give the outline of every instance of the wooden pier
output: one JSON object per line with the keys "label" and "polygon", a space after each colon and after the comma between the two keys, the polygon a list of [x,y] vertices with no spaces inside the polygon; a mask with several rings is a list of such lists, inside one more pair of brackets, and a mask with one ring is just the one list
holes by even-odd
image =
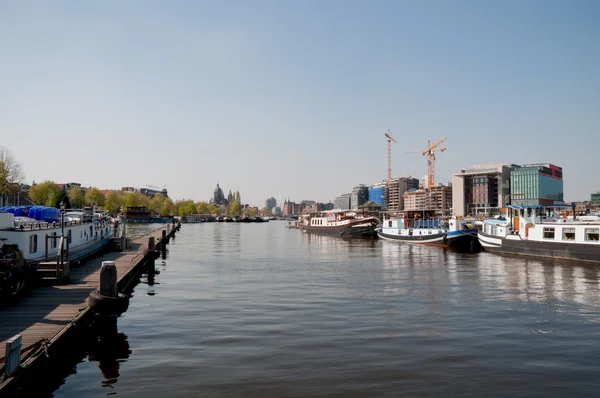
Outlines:
{"label": "wooden pier", "polygon": [[35,287],[26,292],[26,295],[10,305],[0,308],[0,369],[5,368],[7,341],[16,335],[22,335],[20,370],[10,376],[4,374],[4,369],[0,374],[0,398],[13,391],[23,369],[36,368],[35,363],[47,358],[50,352],[56,355],[57,347],[63,344],[66,337],[93,315],[88,306],[87,299],[90,293],[100,286],[100,270],[103,261],[114,261],[117,269],[119,291],[124,291],[136,277],[140,269],[154,253],[148,253],[149,238],[153,237],[158,251],[163,249],[179,228],[181,224],[167,224],[146,235],[131,242],[126,250],[119,252],[111,252],[89,259],[80,266],[71,268],[71,284]]}

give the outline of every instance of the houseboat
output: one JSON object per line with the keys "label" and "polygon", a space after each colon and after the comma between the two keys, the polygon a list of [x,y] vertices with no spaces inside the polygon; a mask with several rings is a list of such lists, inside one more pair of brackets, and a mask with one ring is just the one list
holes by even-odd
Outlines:
{"label": "houseboat", "polygon": [[170,216],[162,217],[155,216],[152,211],[150,211],[148,207],[144,206],[130,206],[132,207],[127,207],[122,221],[129,224],[138,223],[171,223],[174,221],[174,217]]}
{"label": "houseboat", "polygon": [[329,235],[334,235],[344,237],[372,237],[376,236],[376,231],[379,221],[376,217],[370,216],[362,217],[353,211],[341,210],[331,210],[300,215],[298,223],[305,232]]}
{"label": "houseboat", "polygon": [[383,239],[400,242],[442,247],[450,247],[454,249],[464,251],[475,251],[478,249],[477,236],[477,230],[474,224],[474,220],[454,218],[445,219],[441,218],[435,218],[433,212],[420,212],[404,212],[398,217],[393,217],[384,219],[378,231],[379,237]]}
{"label": "houseboat", "polygon": [[600,217],[594,216],[583,216],[567,217],[564,210],[571,205],[558,205],[535,205],[523,206],[515,205],[507,206],[504,216],[484,220],[482,227],[478,234],[478,239],[485,251],[529,256],[596,262],[600,262]]}
{"label": "houseboat", "polygon": [[[67,219],[58,209],[39,206],[29,208],[27,213],[23,210],[6,209],[0,212],[0,275],[0,284],[8,284],[13,281],[21,282],[29,277],[37,268],[37,264],[43,261],[54,261],[68,246],[68,258],[71,262],[80,260],[101,250],[108,244],[115,233],[115,227],[108,219],[96,218],[92,208],[86,208],[79,212],[72,212]],[[7,286],[0,286],[0,290],[4,290]],[[61,250],[61,236],[64,244]]]}

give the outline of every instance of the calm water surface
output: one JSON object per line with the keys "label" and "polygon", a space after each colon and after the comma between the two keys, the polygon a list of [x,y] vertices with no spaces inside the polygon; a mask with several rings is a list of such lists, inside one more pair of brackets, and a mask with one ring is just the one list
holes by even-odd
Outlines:
{"label": "calm water surface", "polygon": [[597,396],[600,389],[600,286],[600,267],[558,262],[545,262],[486,254],[458,254],[436,248],[418,247],[374,240],[347,240],[311,235],[285,228],[286,223],[277,221],[261,224],[220,223],[185,225],[170,246],[167,260],[157,260],[154,284],[145,275],[135,289],[128,311],[118,320],[120,359],[102,364],[89,354],[52,394],[57,397],[104,397],[108,394],[131,397],[269,397],[524,396],[533,397]]}

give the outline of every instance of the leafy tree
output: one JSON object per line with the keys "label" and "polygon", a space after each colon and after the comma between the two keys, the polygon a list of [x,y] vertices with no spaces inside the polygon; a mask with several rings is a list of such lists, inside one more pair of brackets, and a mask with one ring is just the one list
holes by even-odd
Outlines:
{"label": "leafy tree", "polygon": [[68,192],[68,198],[70,202],[70,206],[68,207],[76,208],[78,209],[83,207],[85,198],[83,192],[80,188],[76,187],[72,187]]}
{"label": "leafy tree", "polygon": [[207,202],[198,202],[197,205],[197,213],[200,214],[206,214],[208,213],[209,205]]}
{"label": "leafy tree", "polygon": [[228,206],[227,210],[227,214],[232,215],[238,215],[242,213],[242,210],[241,199],[239,191],[237,191],[232,195],[232,199]]}
{"label": "leafy tree", "polygon": [[4,147],[0,147],[0,204],[4,207],[8,195],[18,193],[20,188],[19,185],[24,179],[24,174],[20,164],[14,157],[14,156],[10,150]]}
{"label": "leafy tree", "polygon": [[212,204],[209,204],[207,208],[207,213],[213,215],[221,215],[222,211],[220,207]]}
{"label": "leafy tree", "polygon": [[244,215],[251,217],[254,217],[258,215],[258,209],[255,207],[249,207],[245,209],[244,210]]}
{"label": "leafy tree", "polygon": [[47,180],[40,183],[32,186],[29,190],[29,197],[32,202],[39,205],[43,204],[50,203],[51,194],[53,192],[52,201],[56,201],[58,198],[58,194],[60,190],[59,186],[53,181]]}
{"label": "leafy tree", "polygon": [[150,199],[150,204],[149,206],[150,210],[158,214],[161,210],[163,203],[166,199],[167,198],[160,194],[157,194]]}
{"label": "leafy tree", "polygon": [[179,216],[183,216],[197,213],[197,209],[196,205],[193,200],[184,200],[180,205],[178,211]]}
{"label": "leafy tree", "polygon": [[124,205],[125,200],[125,196],[123,192],[117,191],[110,191],[106,196],[104,207],[110,214],[116,215],[119,211]]}
{"label": "leafy tree", "polygon": [[260,210],[260,213],[263,215],[272,215],[272,210],[267,208],[268,207],[264,207],[264,208]]}
{"label": "leafy tree", "polygon": [[165,198],[162,203],[159,213],[160,216],[163,217],[172,214],[173,202],[170,198]]}
{"label": "leafy tree", "polygon": [[98,188],[94,187],[90,187],[87,191],[85,195],[85,203],[89,205],[94,204],[94,203],[98,206],[104,206],[105,202],[105,196]]}

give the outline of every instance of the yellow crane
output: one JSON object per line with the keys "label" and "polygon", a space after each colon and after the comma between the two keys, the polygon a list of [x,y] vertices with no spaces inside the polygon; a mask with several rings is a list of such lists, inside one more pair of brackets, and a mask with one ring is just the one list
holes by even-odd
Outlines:
{"label": "yellow crane", "polygon": [[442,152],[446,150],[446,148],[438,148],[439,145],[444,142],[447,138],[445,137],[436,143],[432,145],[428,139],[428,149],[421,151],[412,151],[406,153],[413,154],[422,154],[423,156],[427,156],[428,164],[428,179],[427,184],[428,182],[427,188],[430,189],[435,185],[434,176],[435,151],[438,150]]}
{"label": "yellow crane", "polygon": [[397,142],[391,135],[391,133],[389,129],[388,130],[385,134],[386,139],[387,137],[388,149],[388,166],[387,185],[389,189],[389,185],[391,182],[391,146],[392,142],[397,143]]}

